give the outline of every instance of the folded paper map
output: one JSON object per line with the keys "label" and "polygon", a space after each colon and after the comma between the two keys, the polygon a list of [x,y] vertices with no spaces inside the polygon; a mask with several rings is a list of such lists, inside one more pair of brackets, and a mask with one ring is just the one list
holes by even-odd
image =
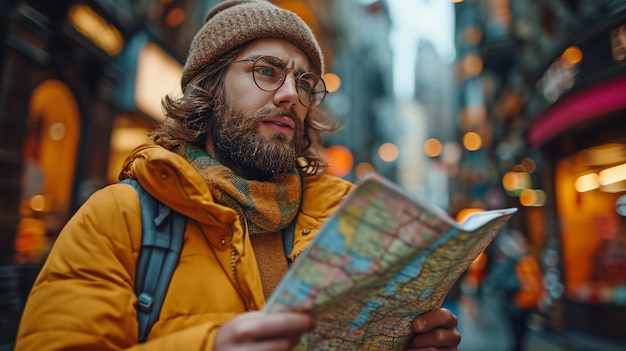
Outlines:
{"label": "folded paper map", "polygon": [[361,181],[353,191],[342,203],[335,214],[323,225],[314,241],[298,258],[267,302],[263,312],[290,311],[309,311],[316,317],[316,328],[303,336],[296,350],[404,350],[413,336],[411,322],[419,315],[440,307],[448,291],[470,264],[489,244],[502,226],[518,210],[513,208],[475,213],[462,223],[457,223],[439,208],[407,195],[401,188],[373,173]]}

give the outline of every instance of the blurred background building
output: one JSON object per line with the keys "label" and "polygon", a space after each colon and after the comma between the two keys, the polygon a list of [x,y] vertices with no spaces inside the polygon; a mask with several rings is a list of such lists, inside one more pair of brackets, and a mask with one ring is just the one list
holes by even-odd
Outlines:
{"label": "blurred background building", "polygon": [[[563,349],[602,349],[603,345],[626,345],[626,223],[615,207],[626,186],[626,0],[277,0],[273,3],[298,13],[313,28],[325,54],[329,95],[323,105],[340,119],[345,127],[326,139],[329,172],[354,181],[372,169],[461,219],[470,212],[511,206],[521,209],[508,226],[527,235],[534,253],[541,261],[549,294],[543,300],[540,327],[551,340],[558,340]],[[27,293],[56,236],[70,216],[94,191],[115,181],[126,153],[146,139],[146,133],[163,117],[159,100],[166,93],[178,93],[180,73],[191,39],[201,25],[206,11],[220,0],[56,0],[7,0],[0,2],[0,338],[0,348],[12,342]],[[409,37],[399,29],[399,13],[419,23],[432,22],[430,36]],[[445,21],[451,21],[450,51],[440,49],[446,37]],[[411,86],[398,88],[400,79]]]}
{"label": "blurred background building", "polygon": [[596,350],[606,349],[611,345],[625,345],[626,271],[626,230],[624,218],[616,211],[626,190],[626,52],[626,2],[614,0],[547,0],[523,1],[490,0],[486,1],[463,1],[456,4],[458,81],[460,89],[458,103],[460,135],[476,134],[483,143],[478,153],[465,148],[459,176],[452,179],[467,203],[479,201],[487,208],[504,204],[522,209],[509,225],[529,236],[534,254],[542,259],[548,294],[543,302],[544,328],[553,332],[552,337],[561,340],[565,350],[591,349]]}

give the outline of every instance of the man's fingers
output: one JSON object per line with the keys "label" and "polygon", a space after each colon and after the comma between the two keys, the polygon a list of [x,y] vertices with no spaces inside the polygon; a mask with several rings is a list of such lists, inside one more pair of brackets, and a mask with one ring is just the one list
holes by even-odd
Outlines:
{"label": "man's fingers", "polygon": [[414,320],[413,325],[414,330],[418,333],[423,333],[432,329],[439,328],[452,329],[456,327],[458,321],[456,316],[452,312],[445,308],[441,308],[421,315]]}
{"label": "man's fingers", "polygon": [[256,334],[254,339],[259,340],[280,337],[289,337],[295,335],[299,336],[303,333],[312,329],[314,326],[313,318],[309,315],[300,313],[277,313],[265,315],[263,319],[256,321]]}
{"label": "man's fingers", "polygon": [[457,317],[450,311],[442,308],[424,314],[416,318],[413,322],[413,327],[416,333],[409,346],[412,349],[428,349],[435,347],[438,349],[455,350],[460,342],[461,337],[456,328],[457,324]]}
{"label": "man's fingers", "polygon": [[252,312],[240,315],[233,319],[234,323],[229,323],[230,335],[233,340],[262,340],[278,338],[289,338],[295,335],[299,336],[303,333],[312,329],[314,325],[312,316],[300,313],[280,313],[266,314]]}
{"label": "man's fingers", "polygon": [[455,329],[435,328],[424,333],[416,335],[412,340],[409,346],[409,350],[416,349],[429,349],[435,347],[439,350],[456,350],[459,343],[460,343],[461,337],[460,333]]}

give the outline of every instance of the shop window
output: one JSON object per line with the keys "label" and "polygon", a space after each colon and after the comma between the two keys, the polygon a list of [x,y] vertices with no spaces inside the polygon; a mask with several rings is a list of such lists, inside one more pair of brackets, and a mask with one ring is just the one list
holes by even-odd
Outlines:
{"label": "shop window", "polygon": [[65,84],[57,80],[47,80],[39,85],[33,92],[30,101],[28,128],[23,149],[24,166],[21,185],[20,218],[17,228],[15,245],[16,261],[21,264],[37,264],[44,260],[54,236],[58,233],[68,217],[73,184],[80,127],[79,111],[74,96]]}
{"label": "shop window", "polygon": [[114,183],[119,181],[118,177],[122,168],[124,160],[133,149],[143,143],[148,142],[148,134],[153,128],[153,123],[146,119],[140,116],[132,114],[118,116],[114,122],[111,136],[107,175],[107,179],[109,183]]}
{"label": "shop window", "polygon": [[626,217],[621,216],[616,209],[618,198],[626,193],[626,144],[612,143],[583,150],[558,162],[556,170],[556,201],[560,223],[565,271],[565,287],[568,299],[585,303],[626,305]]}

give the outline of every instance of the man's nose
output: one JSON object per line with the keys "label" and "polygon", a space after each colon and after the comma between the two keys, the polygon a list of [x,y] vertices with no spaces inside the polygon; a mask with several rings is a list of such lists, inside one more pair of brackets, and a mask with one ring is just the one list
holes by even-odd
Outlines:
{"label": "man's nose", "polygon": [[288,74],[285,79],[282,85],[276,92],[274,96],[276,105],[283,105],[284,103],[288,103],[291,105],[299,103],[298,93],[297,88],[297,79],[292,74]]}

